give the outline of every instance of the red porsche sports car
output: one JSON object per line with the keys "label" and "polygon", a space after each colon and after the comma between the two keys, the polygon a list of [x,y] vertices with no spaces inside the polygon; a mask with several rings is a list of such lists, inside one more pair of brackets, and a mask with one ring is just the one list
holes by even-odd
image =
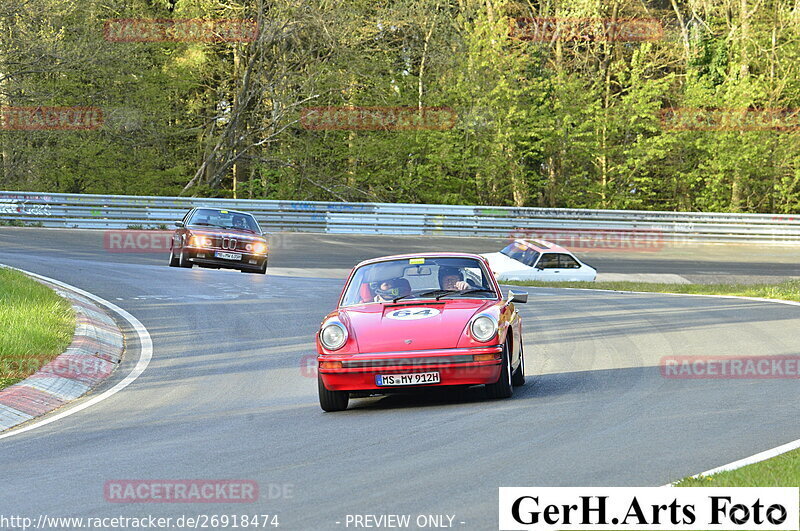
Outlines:
{"label": "red porsche sports car", "polygon": [[250,213],[214,208],[192,208],[181,221],[176,222],[176,228],[171,241],[169,263],[170,267],[180,267],[191,268],[194,264],[208,268],[227,268],[238,269],[244,272],[265,274],[267,269],[268,255],[267,239],[254,217]]}
{"label": "red porsche sports car", "polygon": [[514,386],[525,384],[524,359],[520,317],[513,304],[527,302],[527,293],[512,291],[504,298],[486,260],[478,255],[462,253],[423,253],[376,258],[362,262],[353,269],[340,297],[338,308],[326,316],[317,335],[319,402],[324,411],[339,411],[347,408],[351,392],[388,393],[402,389],[436,386],[466,386],[484,384],[490,397],[510,398]]}

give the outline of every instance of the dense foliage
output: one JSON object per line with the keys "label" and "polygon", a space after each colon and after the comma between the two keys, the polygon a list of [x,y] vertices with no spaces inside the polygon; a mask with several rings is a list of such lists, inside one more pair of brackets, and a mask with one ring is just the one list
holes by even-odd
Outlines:
{"label": "dense foliage", "polygon": [[[103,109],[104,126],[90,131],[0,131],[0,189],[87,193],[235,196],[256,198],[788,213],[800,211],[800,152],[795,129],[682,130],[666,127],[659,112],[665,109],[800,109],[800,6],[793,0],[334,0],[5,0],[0,7],[0,106],[95,106]],[[448,106],[459,114],[454,128],[446,130],[334,130],[305,128],[299,119],[304,106]],[[251,19],[259,25],[253,42],[119,42],[104,37],[104,21],[119,18],[170,19]],[[656,39],[520,39],[510,29],[522,17],[657,19],[664,32]]]}

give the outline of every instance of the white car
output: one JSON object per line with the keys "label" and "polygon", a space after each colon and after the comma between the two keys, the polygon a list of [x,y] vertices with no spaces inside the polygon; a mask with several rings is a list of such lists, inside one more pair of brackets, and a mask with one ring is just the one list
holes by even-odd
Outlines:
{"label": "white car", "polygon": [[525,280],[548,281],[594,281],[597,274],[596,269],[582,262],[569,251],[553,243],[541,240],[528,240],[518,239],[499,252],[482,254],[488,261],[498,281],[520,281]]}

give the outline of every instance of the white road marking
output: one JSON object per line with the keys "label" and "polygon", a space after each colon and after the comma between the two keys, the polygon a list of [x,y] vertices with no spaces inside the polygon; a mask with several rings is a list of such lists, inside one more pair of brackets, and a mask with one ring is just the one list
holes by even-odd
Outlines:
{"label": "white road marking", "polygon": [[[696,478],[702,476],[707,476],[725,471],[730,471],[738,469],[748,465],[758,463],[785,453],[800,448],[800,439],[785,444],[750,456],[694,475],[689,477]],[[728,295],[690,294],[630,291],[583,288],[545,288],[531,287],[534,289],[566,289],[615,293],[642,294],[650,295],[655,294],[678,296],[685,296],[715,298],[724,298],[744,300],[760,302],[770,302],[793,306],[800,306],[800,302],[787,300],[740,296]],[[674,483],[670,483],[662,487],[673,487]]]}
{"label": "white road marking", "polygon": [[598,273],[595,281],[602,282],[606,281],[610,282],[619,281],[642,282],[664,283],[675,284],[688,284],[692,282],[682,276],[675,274],[652,274],[648,273],[632,274],[610,273]]}
{"label": "white road marking", "polygon": [[73,291],[106,307],[127,321],[134,330],[138,336],[140,345],[140,356],[135,366],[128,375],[110,389],[76,406],[57,414],[32,423],[20,429],[13,429],[7,433],[0,435],[0,439],[11,437],[40,427],[64,418],[94,405],[112,396],[132,383],[144,372],[152,358],[153,349],[152,340],[147,330],[141,322],[128,312],[98,296],[57,280],[20,269],[3,265],[5,267],[19,271],[33,277]]}

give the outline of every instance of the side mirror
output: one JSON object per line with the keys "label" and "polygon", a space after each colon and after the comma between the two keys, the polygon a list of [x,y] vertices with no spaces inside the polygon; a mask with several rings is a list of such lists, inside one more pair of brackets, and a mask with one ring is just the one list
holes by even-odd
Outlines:
{"label": "side mirror", "polygon": [[508,301],[512,303],[527,303],[528,299],[528,292],[516,292],[512,290],[509,290],[508,295]]}
{"label": "side mirror", "polygon": [[182,221],[175,221],[174,225],[179,228],[183,228],[184,226],[184,222]]}

